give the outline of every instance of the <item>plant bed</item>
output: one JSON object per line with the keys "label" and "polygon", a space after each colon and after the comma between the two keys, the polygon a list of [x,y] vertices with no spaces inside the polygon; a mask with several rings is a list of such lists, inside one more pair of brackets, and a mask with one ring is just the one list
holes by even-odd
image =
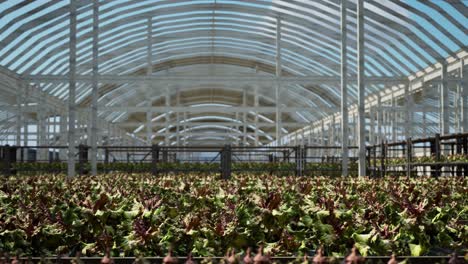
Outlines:
{"label": "plant bed", "polygon": [[196,256],[218,256],[229,248],[243,249],[264,244],[267,252],[277,256],[289,256],[302,254],[323,246],[327,255],[343,256],[354,243],[362,255],[388,256],[392,252],[398,255],[446,255],[455,250],[464,256],[468,242],[468,210],[467,181],[464,177],[438,178],[347,178],[305,177],[238,174],[228,181],[220,180],[218,175],[185,174],[154,177],[148,174],[111,173],[94,177],[78,177],[68,180],[62,175],[43,175],[1,178],[0,185],[0,250],[6,252],[20,251],[31,256],[66,254],[73,255],[79,250],[86,256],[100,256],[109,247],[113,256],[163,256],[169,247],[173,246],[174,254],[185,257],[190,251]]}
{"label": "plant bed", "polygon": [[[270,174],[278,176],[286,176],[294,174],[296,170],[296,163],[288,162],[232,162],[232,172],[237,173],[244,173],[248,172],[252,174],[261,175],[267,172]],[[156,166],[158,172],[163,173],[199,172],[210,173],[220,172],[221,168],[219,163],[196,163],[168,162],[159,162]],[[67,169],[67,162],[52,162],[48,163],[32,162],[19,162],[13,164],[13,170],[22,175],[35,175],[39,172],[46,173],[66,173]],[[150,162],[114,162],[110,163],[97,163],[98,172],[106,173],[113,172],[136,173],[147,173],[152,172],[153,164]],[[342,171],[339,163],[324,162],[322,163],[306,163],[304,170],[304,176],[326,176],[337,177],[341,176]],[[76,162],[76,167],[78,171],[91,172],[91,163],[85,163],[82,165]],[[349,173],[352,177],[357,175],[357,163],[352,161],[349,165]]]}

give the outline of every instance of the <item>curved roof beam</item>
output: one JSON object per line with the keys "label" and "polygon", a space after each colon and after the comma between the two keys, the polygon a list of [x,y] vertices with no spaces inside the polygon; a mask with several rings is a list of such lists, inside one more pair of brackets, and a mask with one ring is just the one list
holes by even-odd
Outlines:
{"label": "curved roof beam", "polygon": [[[314,10],[304,3],[294,1],[294,3],[287,6],[288,2],[276,2],[279,4],[266,4],[263,2],[255,1],[256,5],[245,6],[245,4],[233,3],[219,5],[221,10],[233,10],[239,13],[243,12],[249,14],[262,14],[263,21],[268,21],[275,16],[279,14],[283,17],[285,22],[290,21],[299,21],[303,23],[305,18],[305,14],[309,15],[306,20],[309,24],[316,24],[326,29],[326,25],[318,23],[320,17],[314,17]],[[204,4],[197,2],[188,3],[183,1],[178,1],[172,5],[151,7],[151,4],[139,3],[134,1],[130,1],[118,5],[111,3],[103,5],[101,9],[103,13],[102,18],[104,25],[106,20],[117,19],[121,16],[127,15],[133,11],[135,18],[144,18],[149,11],[158,14],[158,8],[165,8],[165,11],[182,12],[178,9],[182,8],[193,11],[194,6],[200,9],[211,10],[212,4]],[[63,8],[59,8],[48,13],[44,13],[42,17],[58,18],[64,12]],[[387,8],[383,8],[377,13],[383,18],[380,20],[388,19],[387,17],[391,16],[391,9]],[[374,3],[365,3],[372,15],[372,7]],[[88,21],[86,16],[79,20],[84,24]],[[331,23],[335,21],[336,25],[338,20],[329,18],[331,16],[326,16]],[[128,8],[130,3],[134,3],[135,9]],[[82,8],[83,12],[88,12],[89,7]],[[323,4],[321,12],[326,12]],[[107,12],[112,12],[114,14],[106,16]],[[291,10],[297,12],[293,16]],[[11,26],[11,23],[6,23]],[[128,17],[124,17],[128,20]],[[116,11],[120,9],[121,11]]]}

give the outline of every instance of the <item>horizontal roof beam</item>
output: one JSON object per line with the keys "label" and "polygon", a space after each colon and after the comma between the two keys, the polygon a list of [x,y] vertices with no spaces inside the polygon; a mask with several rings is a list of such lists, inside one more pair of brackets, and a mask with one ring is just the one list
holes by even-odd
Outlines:
{"label": "horizontal roof beam", "polygon": [[[178,123],[174,122],[170,122],[169,125],[174,126],[178,125],[181,126],[192,127],[197,126],[214,125],[218,126],[235,127],[240,127],[245,124],[242,122],[210,122],[180,122]],[[123,128],[128,128],[137,127],[144,124],[144,122],[118,122],[116,124]],[[248,122],[244,123],[248,126],[259,127],[267,127],[271,128],[276,126],[276,123],[260,122],[255,125],[255,122]],[[310,123],[298,122],[282,122],[282,127],[288,127],[301,128]],[[161,126],[165,126],[164,121],[160,122],[155,121],[157,122],[153,122],[153,126],[157,126],[157,124],[161,124]]]}
{"label": "horizontal roof beam", "polygon": [[[221,76],[213,76],[209,75],[203,76],[174,75],[154,76],[115,75],[99,75],[98,79],[100,83],[112,84],[133,83],[142,83],[167,82],[177,84],[210,83],[223,82],[248,83],[255,83],[259,84],[271,82],[271,83],[280,82],[284,84],[315,84],[340,83],[340,76],[325,76],[321,75],[313,76],[283,76],[279,77],[271,76],[237,75]],[[67,75],[25,75],[21,77],[26,81],[34,83],[66,83],[70,81]],[[366,84],[387,84],[391,83],[396,84],[409,82],[408,77],[400,76],[366,76]],[[77,75],[76,80],[80,83],[87,82],[92,83],[92,75]],[[357,76],[351,76],[347,78],[350,83],[357,82]]]}
{"label": "horizontal roof beam", "polygon": [[[154,113],[169,113],[167,112],[181,113],[185,112],[190,113],[242,113],[247,112],[270,113],[276,113],[276,107],[247,107],[235,106],[231,107],[213,106],[188,107],[168,106],[155,106],[151,107],[143,106],[98,106],[99,112],[111,111],[112,112],[141,113],[151,112]],[[286,113],[307,112],[315,110],[313,108],[301,107],[280,107],[282,113]],[[22,108],[22,112],[38,112],[39,106],[35,105],[33,106],[27,106]],[[18,109],[14,106],[0,106],[0,110],[12,111]],[[90,112],[90,108],[78,108],[77,111],[81,113]]]}

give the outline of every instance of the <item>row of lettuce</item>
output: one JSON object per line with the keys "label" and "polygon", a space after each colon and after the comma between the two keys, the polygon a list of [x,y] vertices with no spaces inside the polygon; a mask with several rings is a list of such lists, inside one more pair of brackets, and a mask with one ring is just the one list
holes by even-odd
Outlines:
{"label": "row of lettuce", "polygon": [[[266,173],[270,174],[283,176],[288,175],[295,175],[297,168],[296,163],[284,162],[273,162],[269,163],[251,162],[233,162],[231,168],[234,173],[248,172],[257,175]],[[160,173],[170,172],[186,172],[213,173],[221,171],[220,163],[188,163],[172,162],[170,163],[159,163],[155,166]],[[45,163],[27,162],[25,163],[17,163],[13,164],[13,170],[21,174],[32,175],[41,172],[57,173],[66,172],[67,168],[67,163],[59,162]],[[98,171],[104,173],[116,172],[135,173],[148,173],[153,171],[153,164],[148,162],[144,163],[113,162],[111,163],[97,163]],[[304,175],[315,176],[341,176],[341,164],[337,163],[306,163],[303,171]],[[90,171],[91,166],[88,162],[84,164],[77,164],[77,169],[81,170],[85,173]],[[357,175],[357,163],[350,163],[350,175]]]}
{"label": "row of lettuce", "polygon": [[[441,155],[438,160],[435,156],[417,156],[411,158],[411,163],[416,164],[425,164],[430,165],[434,163],[445,163],[449,164],[452,163],[456,164],[461,163],[468,163],[468,155],[462,154],[455,154],[453,155]],[[384,164],[389,165],[407,165],[408,159],[404,157],[387,157]],[[380,157],[376,157],[376,159],[371,158],[370,161],[372,165],[380,166],[381,162]]]}
{"label": "row of lettuce", "polygon": [[215,175],[188,174],[182,177],[172,175],[157,177],[147,174],[110,173],[93,177],[67,179],[64,175],[43,175],[32,177],[4,177],[0,179],[0,250],[4,252],[21,252],[25,255],[35,256],[64,254],[73,256],[78,250],[87,256],[98,256],[110,249],[112,256],[163,256],[171,246],[175,255],[184,256],[191,252],[196,256],[222,256],[228,248],[244,249],[264,245],[266,251],[276,256],[294,255],[308,253],[322,245],[327,256],[345,255],[354,244],[362,255],[446,255],[454,251],[465,255],[468,243],[468,183],[466,178],[384,178],[276,177],[265,173],[262,177],[251,174],[235,175],[230,182],[221,180]]}

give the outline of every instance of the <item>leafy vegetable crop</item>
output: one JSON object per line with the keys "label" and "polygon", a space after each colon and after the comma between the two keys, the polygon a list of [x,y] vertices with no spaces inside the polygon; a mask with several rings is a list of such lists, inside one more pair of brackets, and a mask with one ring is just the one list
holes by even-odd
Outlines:
{"label": "leafy vegetable crop", "polygon": [[[278,176],[288,176],[295,172],[297,163],[289,162],[232,162],[232,169],[234,173],[242,173],[249,172],[250,174],[261,175],[265,173]],[[157,165],[158,170],[163,173],[168,172],[200,172],[204,173],[211,172],[217,172],[221,169],[219,163],[207,163],[159,162]],[[36,175],[39,171],[45,173],[65,173],[67,169],[67,162],[61,162],[42,163],[36,162],[25,162],[23,163],[13,163],[13,169],[23,175]],[[114,172],[137,173],[151,172],[153,164],[149,162],[134,163],[132,162],[114,162],[105,164],[99,162],[97,168],[99,172]],[[341,163],[324,162],[322,163],[306,163],[304,170],[304,175],[311,176],[325,176],[337,177],[341,176]],[[350,162],[349,167],[349,171],[350,175],[357,176],[357,162]],[[78,169],[83,166],[83,170],[89,172],[91,169],[91,163],[77,164]]]}
{"label": "leafy vegetable crop", "polygon": [[385,178],[379,179],[357,178],[293,177],[277,177],[266,174],[239,174],[228,181],[220,180],[218,175],[187,174],[156,177],[146,174],[123,174],[111,173],[94,177],[81,177],[68,180],[62,175],[48,175],[0,178],[0,250],[10,252],[21,250],[25,254],[38,256],[43,255],[68,254],[73,255],[79,250],[86,255],[101,255],[110,247],[112,256],[163,256],[171,246],[175,255],[186,255],[191,251],[194,256],[221,256],[229,248],[245,249],[263,244],[265,251],[277,255],[290,255],[315,249],[322,245],[326,255],[344,255],[354,243],[362,255],[388,255],[392,252],[399,255],[447,254],[455,249],[465,253],[468,242],[468,191],[466,178]]}

